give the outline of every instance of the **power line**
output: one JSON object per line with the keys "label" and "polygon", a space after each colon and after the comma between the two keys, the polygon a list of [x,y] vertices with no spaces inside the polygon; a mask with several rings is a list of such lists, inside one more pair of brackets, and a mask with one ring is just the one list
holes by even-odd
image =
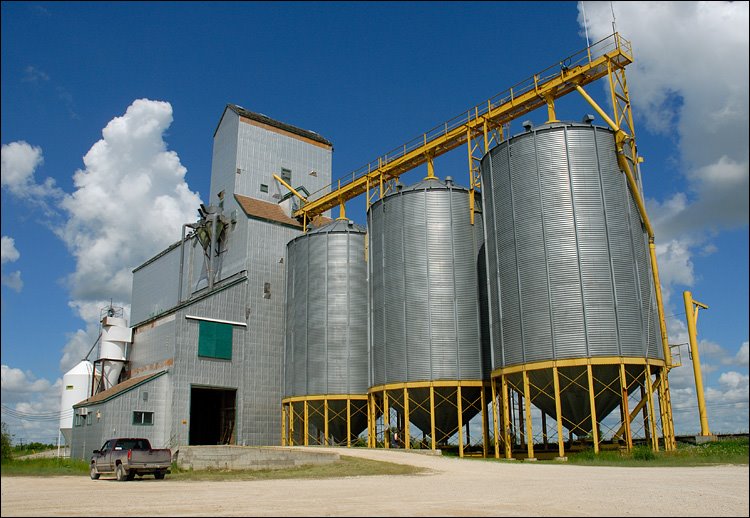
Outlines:
{"label": "power line", "polygon": [[57,421],[63,418],[71,417],[73,414],[73,409],[43,413],[31,413],[18,410],[2,405],[2,414],[18,419],[26,421]]}

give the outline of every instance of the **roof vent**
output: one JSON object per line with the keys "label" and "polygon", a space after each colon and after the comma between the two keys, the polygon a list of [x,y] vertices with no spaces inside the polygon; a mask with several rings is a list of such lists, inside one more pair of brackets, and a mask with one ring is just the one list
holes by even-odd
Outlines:
{"label": "roof vent", "polygon": [[452,187],[454,182],[452,176],[446,176],[445,181],[446,186]]}
{"label": "roof vent", "polygon": [[522,125],[526,131],[530,131],[532,129],[533,125],[533,123],[529,120],[527,120],[522,123]]}
{"label": "roof vent", "polygon": [[588,124],[592,124],[593,120],[595,119],[594,115],[590,114],[585,114],[582,120],[582,122]]}

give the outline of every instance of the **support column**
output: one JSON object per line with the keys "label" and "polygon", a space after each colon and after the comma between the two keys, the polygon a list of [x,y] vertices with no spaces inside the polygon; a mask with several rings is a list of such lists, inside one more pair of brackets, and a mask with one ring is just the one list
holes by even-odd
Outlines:
{"label": "support column", "polygon": [[651,437],[652,449],[658,452],[659,450],[658,437],[656,429],[656,420],[653,401],[653,387],[651,381],[651,376],[650,367],[647,363],[645,367],[646,385],[646,391],[647,403],[650,416],[649,422],[651,433]]}
{"label": "support column", "polygon": [[410,413],[408,388],[405,386],[403,390],[403,396],[404,428],[403,432],[404,442],[404,449],[410,449],[410,419],[409,415]]}
{"label": "support column", "polygon": [[308,402],[306,399],[304,402],[304,419],[303,423],[304,433],[304,439],[303,443],[305,447],[309,445],[309,422],[308,417],[309,419],[308,408]]}
{"label": "support column", "polygon": [[324,401],[324,445],[329,446],[329,424],[328,401],[327,397]]}
{"label": "support column", "polygon": [[587,368],[589,393],[592,431],[592,435],[594,443],[594,451],[597,455],[599,452],[599,444],[598,423],[596,415],[595,401],[595,397],[593,381],[592,366],[588,363]]}
{"label": "support column", "polygon": [[491,378],[491,387],[492,403],[493,421],[494,443],[494,455],[496,459],[499,458],[499,442],[500,440],[498,422],[497,396],[496,383],[496,378]]}
{"label": "support column", "polygon": [[388,393],[387,389],[383,389],[383,400],[384,430],[384,448],[390,448],[390,423],[389,408]]}
{"label": "support column", "polygon": [[522,370],[524,390],[524,400],[526,423],[527,455],[529,459],[534,459],[533,432],[533,426],[531,416],[531,404],[530,389],[527,371],[526,369]]}
{"label": "support column", "polygon": [[436,439],[435,435],[436,431],[435,422],[435,412],[434,391],[434,387],[432,383],[430,385],[430,409],[431,431],[431,436],[432,450],[436,450]]}
{"label": "support column", "polygon": [[554,365],[553,371],[554,390],[557,428],[558,444],[558,451],[560,459],[565,456],[562,420],[562,416],[560,394],[560,389],[558,367]]}
{"label": "support column", "polygon": [[508,394],[507,380],[504,373],[501,376],[501,386],[503,402],[503,432],[502,432],[504,444],[505,458],[509,459],[512,458],[512,454],[510,442],[510,436],[509,432],[510,428],[509,417]]}
{"label": "support column", "polygon": [[346,404],[347,416],[347,447],[351,447],[351,400],[349,396],[347,396]]}
{"label": "support column", "polygon": [[632,451],[633,446],[631,428],[631,423],[628,400],[628,393],[626,373],[624,364],[620,362],[620,382],[621,388],[622,408],[624,429],[626,448],[628,452]]}
{"label": "support column", "polygon": [[462,394],[460,381],[457,387],[457,416],[458,430],[459,452],[459,457],[463,458],[464,454],[463,427],[462,410]]}
{"label": "support column", "polygon": [[482,419],[483,441],[483,458],[486,458],[488,453],[488,433],[489,429],[488,424],[488,420],[486,404],[486,394],[485,392],[486,388],[483,384],[480,389],[481,391],[480,397],[480,401],[482,412]]}

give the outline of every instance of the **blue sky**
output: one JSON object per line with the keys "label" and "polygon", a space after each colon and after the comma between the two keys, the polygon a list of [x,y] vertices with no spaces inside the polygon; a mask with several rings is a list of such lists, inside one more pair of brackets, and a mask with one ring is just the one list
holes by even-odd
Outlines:
{"label": "blue sky", "polygon": [[[344,175],[586,46],[586,30],[591,42],[611,34],[613,10],[618,31],[633,44],[635,63],[627,69],[642,167],[645,198],[655,228],[670,340],[674,344],[687,342],[681,293],[686,289],[711,308],[700,313],[698,330],[711,429],[717,432],[748,431],[748,4],[744,2],[584,2],[331,2],[186,2],[2,2],[2,414],[17,439],[56,442],[61,376],[87,353],[97,336],[99,309],[111,300],[128,307],[132,269],[180,238],[180,224],[196,220],[198,200],[208,201],[213,132],[227,102],[324,135],[334,144],[333,178]],[[696,433],[699,429],[691,364],[683,346],[683,366],[671,372],[677,433]],[[436,173],[468,184],[466,149],[460,148],[436,160]],[[574,93],[558,101],[558,118],[576,120],[593,111]],[[364,199],[348,203],[347,216],[364,225]],[[586,88],[605,107],[609,96],[603,83]],[[140,178],[121,163],[124,149],[137,161]],[[537,124],[546,121],[546,110],[524,116]],[[425,175],[421,169],[404,176],[405,184]],[[523,129],[519,119],[510,126],[513,134]]]}

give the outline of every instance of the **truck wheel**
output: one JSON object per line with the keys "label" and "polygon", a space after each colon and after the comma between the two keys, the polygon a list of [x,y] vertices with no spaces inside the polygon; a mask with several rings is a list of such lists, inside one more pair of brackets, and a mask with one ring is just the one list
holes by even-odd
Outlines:
{"label": "truck wheel", "polygon": [[116,468],[116,479],[119,481],[126,481],[128,478],[128,474],[122,465],[123,464],[118,464]]}
{"label": "truck wheel", "polygon": [[136,472],[134,471],[129,471],[127,474],[126,479],[129,481],[134,480],[136,475]]}
{"label": "truck wheel", "polygon": [[160,471],[158,471],[154,473],[155,479],[160,480],[164,479],[165,477],[165,473]]}
{"label": "truck wheel", "polygon": [[95,464],[92,463],[90,467],[90,477],[92,480],[96,480],[100,478],[100,474],[98,473],[96,469]]}

